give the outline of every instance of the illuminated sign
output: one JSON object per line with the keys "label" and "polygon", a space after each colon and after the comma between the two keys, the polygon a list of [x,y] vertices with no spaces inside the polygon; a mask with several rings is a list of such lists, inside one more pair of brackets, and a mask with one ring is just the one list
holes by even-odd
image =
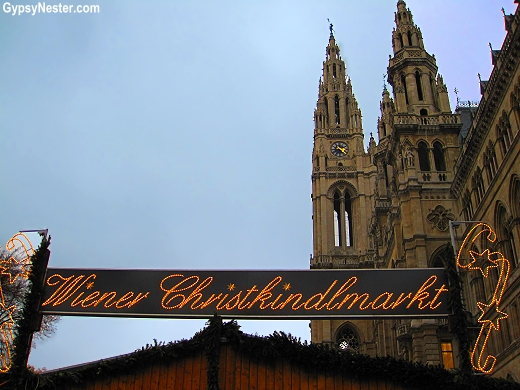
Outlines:
{"label": "illuminated sign", "polygon": [[[508,315],[500,309],[501,300],[509,277],[510,267],[510,263],[501,252],[497,252],[486,249],[480,252],[474,250],[476,243],[486,242],[482,239],[485,238],[491,245],[495,242],[497,237],[495,232],[487,223],[478,223],[473,227],[465,238],[457,255],[457,266],[468,271],[480,272],[484,278],[489,279],[493,286],[493,295],[489,303],[477,301],[477,305],[481,313],[477,321],[481,324],[480,331],[473,348],[471,352],[471,360],[473,368],[478,371],[485,373],[492,373],[497,360],[495,356],[489,355],[484,358],[490,336],[494,332],[500,332],[500,321],[507,319]],[[491,271],[495,273],[496,278],[491,278]]]}
{"label": "illuminated sign", "polygon": [[41,309],[43,313],[66,315],[195,318],[208,318],[216,312],[224,318],[282,318],[289,319],[379,317],[431,317],[447,315],[447,282],[443,269],[339,270],[256,271],[132,270],[57,269],[50,268],[47,273]]}
{"label": "illuminated sign", "polygon": [[[10,253],[14,253],[14,256],[10,256],[0,261],[0,274],[7,276],[9,284],[14,284],[18,278],[27,280],[29,276],[30,264],[30,259],[34,252],[33,246],[27,236],[22,233],[18,233],[6,242],[6,248]],[[2,284],[0,282],[0,316],[1,320],[0,329],[0,341],[3,347],[0,353],[0,372],[5,373],[10,369],[12,362],[12,354],[14,338],[13,329],[15,323],[13,318],[13,314],[22,308],[14,304],[9,305],[7,302],[17,301],[11,297],[6,297],[2,288]],[[20,257],[19,261],[16,257]]]}

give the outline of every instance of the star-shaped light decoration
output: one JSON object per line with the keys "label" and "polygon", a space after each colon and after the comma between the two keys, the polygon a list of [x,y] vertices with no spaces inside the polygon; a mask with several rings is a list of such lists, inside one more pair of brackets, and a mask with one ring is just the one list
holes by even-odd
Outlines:
{"label": "star-shaped light decoration", "polygon": [[290,290],[291,286],[291,285],[290,283],[286,283],[283,285],[283,289],[286,291]]}
{"label": "star-shaped light decoration", "polygon": [[492,259],[492,256],[496,258],[498,257],[502,257],[499,252],[491,252],[488,248],[481,253],[471,250],[469,252],[471,256],[472,260],[467,267],[471,270],[479,270],[485,278],[488,278],[490,268],[498,268],[499,265],[497,260]]}
{"label": "star-shaped light decoration", "polygon": [[29,279],[30,264],[26,259],[18,261],[12,256],[7,259],[0,261],[0,274],[3,275],[9,276],[9,280],[10,284],[14,283],[19,276],[25,279]]}
{"label": "star-shaped light decoration", "polygon": [[228,283],[227,289],[230,291],[234,291],[235,287],[235,284],[231,283],[229,285]]}
{"label": "star-shaped light decoration", "polygon": [[[500,311],[495,300],[492,303],[488,305],[484,303],[480,302],[476,303],[481,311],[481,314],[478,319],[478,323],[489,323],[492,328],[499,330],[500,326],[499,321],[508,318],[507,313]],[[494,317],[496,313],[498,314],[494,320],[485,319],[483,318],[487,311],[492,308],[493,306],[495,310],[493,314]]]}
{"label": "star-shaped light decoration", "polygon": [[91,282],[87,284],[86,288],[89,290],[93,288],[94,284],[94,282]]}

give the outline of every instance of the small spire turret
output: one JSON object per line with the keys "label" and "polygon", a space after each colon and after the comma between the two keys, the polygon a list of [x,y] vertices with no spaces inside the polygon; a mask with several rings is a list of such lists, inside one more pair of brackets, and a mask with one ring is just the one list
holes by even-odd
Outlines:
{"label": "small spire turret", "polygon": [[417,47],[424,49],[421,30],[413,23],[413,16],[410,10],[406,7],[406,3],[400,0],[397,4],[397,12],[394,13],[396,26],[393,30],[393,39],[392,41],[394,54],[399,51],[407,47]]}

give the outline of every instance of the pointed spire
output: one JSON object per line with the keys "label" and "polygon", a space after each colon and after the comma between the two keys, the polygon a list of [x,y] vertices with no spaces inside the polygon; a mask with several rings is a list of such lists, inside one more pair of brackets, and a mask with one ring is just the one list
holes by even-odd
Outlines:
{"label": "pointed spire", "polygon": [[[352,91],[352,84],[350,79],[346,74],[345,64],[340,55],[340,49],[335,40],[333,26],[329,19],[329,26],[330,34],[328,44],[326,48],[326,57],[323,63],[323,74],[319,84],[319,93],[318,100],[315,112],[315,131],[319,133],[331,128],[337,129],[339,128],[346,133],[358,134],[362,133],[362,129],[361,112],[359,108],[355,97]],[[362,137],[360,143],[362,146]]]}
{"label": "pointed spire", "polygon": [[398,51],[406,48],[407,47],[412,47],[424,49],[421,30],[413,23],[413,16],[409,8],[406,7],[406,2],[399,0],[397,4],[397,12],[394,13],[395,24],[396,26],[393,30],[393,44],[394,54]]}

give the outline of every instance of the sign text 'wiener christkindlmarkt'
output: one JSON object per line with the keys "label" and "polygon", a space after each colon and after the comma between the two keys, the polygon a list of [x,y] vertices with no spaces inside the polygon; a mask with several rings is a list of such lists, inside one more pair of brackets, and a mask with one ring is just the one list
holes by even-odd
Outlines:
{"label": "sign text 'wiener christkindlmarkt'", "polygon": [[225,318],[284,318],[288,319],[385,317],[433,317],[447,315],[447,282],[443,269],[334,270],[263,271],[253,270],[232,271],[162,270],[122,270],[66,269],[49,268],[47,273],[41,309],[43,313],[68,315],[144,317],[207,318],[215,313]]}

